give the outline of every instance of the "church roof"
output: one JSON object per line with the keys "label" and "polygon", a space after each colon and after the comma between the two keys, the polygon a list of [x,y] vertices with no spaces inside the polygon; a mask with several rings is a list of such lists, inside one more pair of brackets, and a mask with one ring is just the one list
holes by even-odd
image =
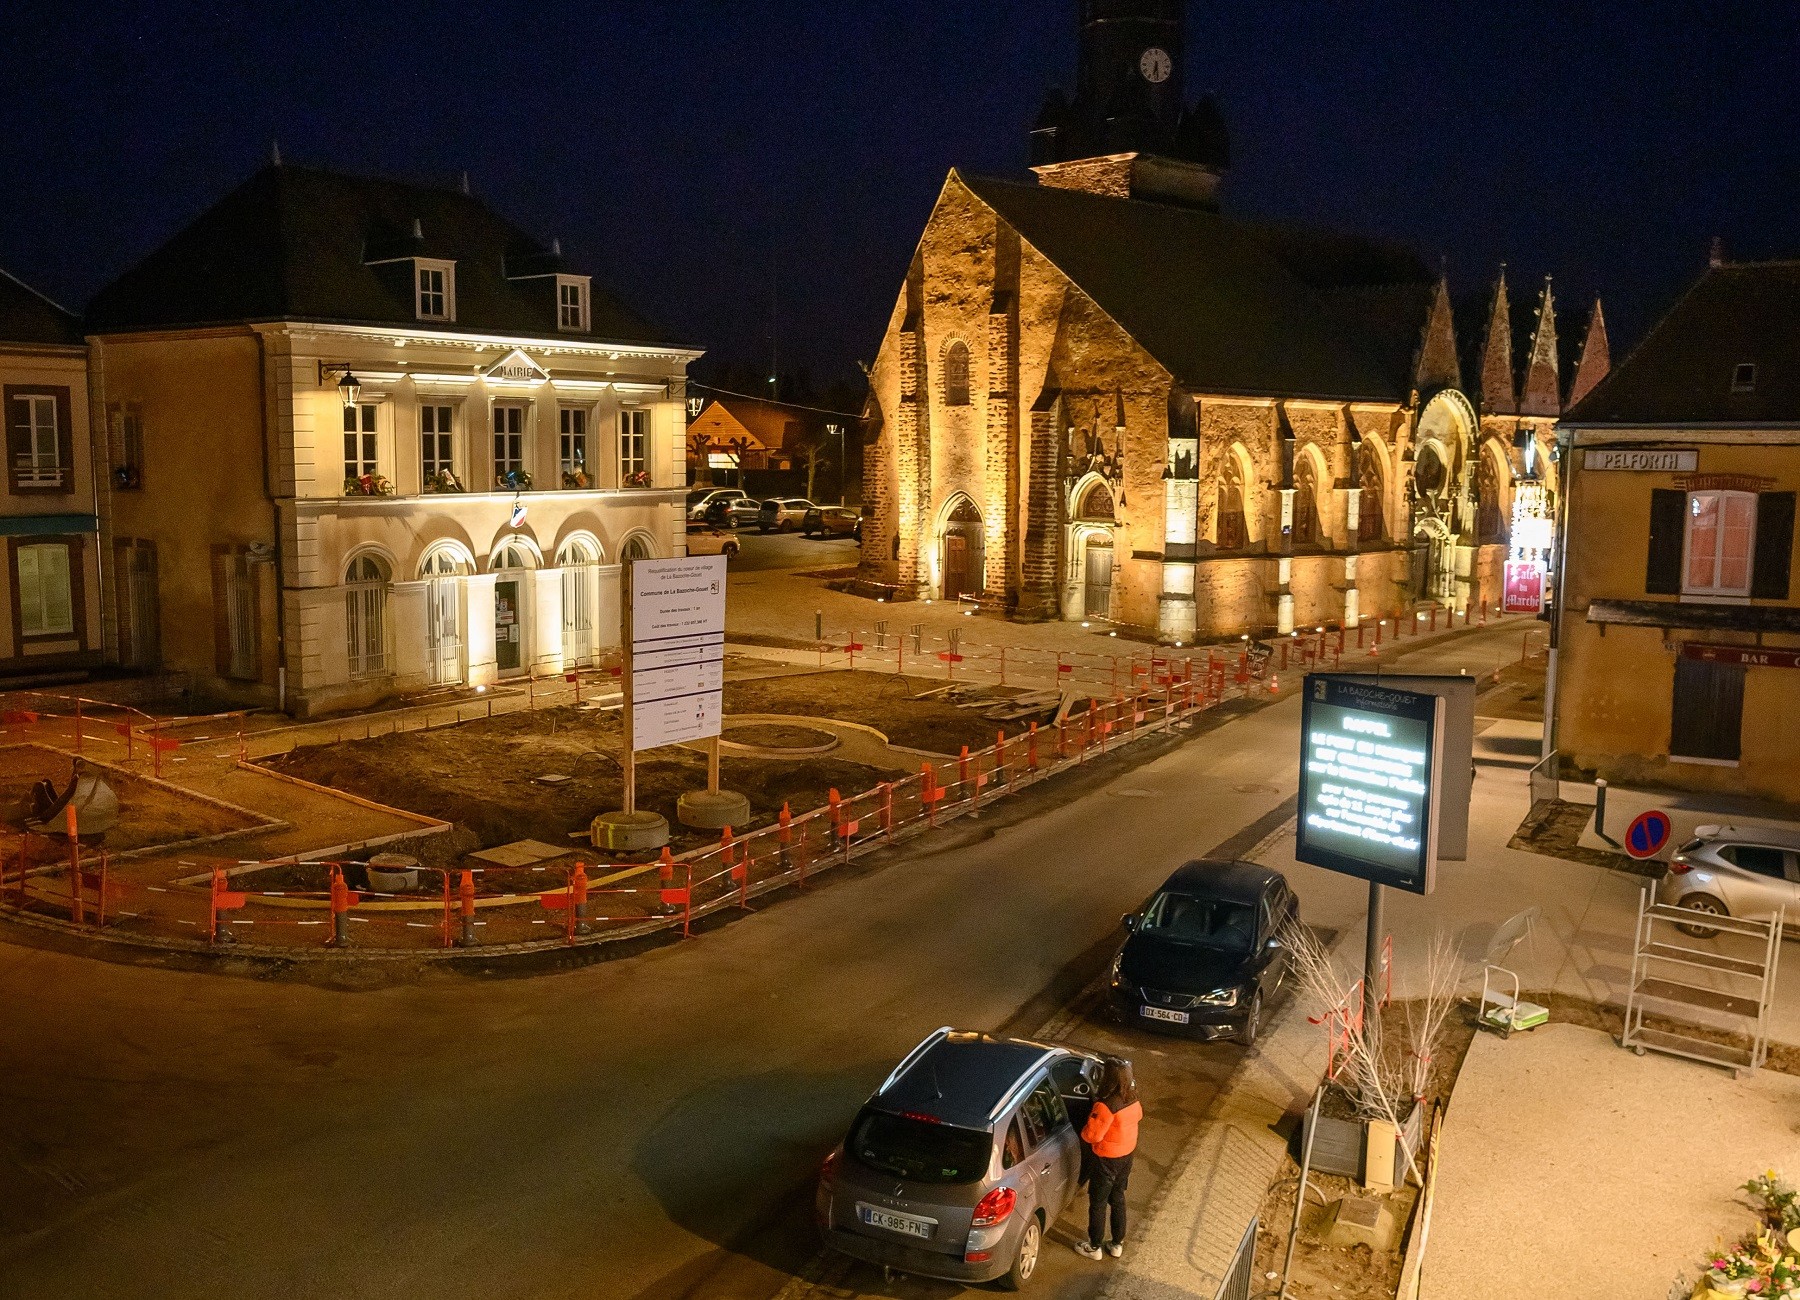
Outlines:
{"label": "church roof", "polygon": [[1347,234],[1256,224],[1201,210],[959,174],[957,178],[1105,311],[1186,388],[1215,393],[1405,402],[1410,394],[1425,326],[1437,292],[1431,271],[1406,249]]}
{"label": "church roof", "polygon": [[[1800,424],[1800,261],[1716,265],[1694,284],[1635,350],[1565,416],[1569,423],[1579,425]],[[1755,366],[1747,384],[1737,382],[1743,366]]]}
{"label": "church roof", "polygon": [[659,345],[672,341],[598,286],[590,286],[590,328],[585,334],[558,329],[556,298],[539,280],[515,278],[522,272],[553,273],[562,269],[560,257],[467,193],[446,189],[278,163],[262,169],[94,298],[88,310],[89,329],[98,333],[276,320],[418,327],[408,276],[384,274],[382,258],[429,258],[455,261],[455,322],[430,322],[434,331]]}
{"label": "church roof", "polygon": [[83,340],[78,318],[0,268],[0,343],[79,345]]}

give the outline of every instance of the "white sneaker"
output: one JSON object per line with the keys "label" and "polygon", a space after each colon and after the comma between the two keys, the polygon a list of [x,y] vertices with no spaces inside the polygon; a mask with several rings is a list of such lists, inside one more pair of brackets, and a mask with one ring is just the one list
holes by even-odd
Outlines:
{"label": "white sneaker", "polygon": [[1088,1242],[1084,1241],[1077,1244],[1074,1248],[1077,1253],[1085,1258],[1097,1261],[1103,1259],[1103,1253],[1101,1248]]}
{"label": "white sneaker", "polygon": [[1108,1255],[1115,1259],[1121,1258],[1123,1254],[1123,1243],[1111,1242],[1106,1245],[1105,1250]]}

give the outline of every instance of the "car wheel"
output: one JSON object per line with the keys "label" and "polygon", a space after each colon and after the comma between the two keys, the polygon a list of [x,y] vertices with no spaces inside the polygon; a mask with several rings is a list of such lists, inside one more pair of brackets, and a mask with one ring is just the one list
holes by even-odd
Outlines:
{"label": "car wheel", "polygon": [[737,558],[741,548],[734,542],[725,546],[722,551],[723,555],[729,560]]}
{"label": "car wheel", "polygon": [[1027,1283],[1035,1271],[1041,1251],[1042,1229],[1038,1218],[1033,1214],[1022,1233],[1014,1260],[1008,1271],[998,1280],[1002,1290],[1017,1291]]}
{"label": "car wheel", "polygon": [[770,530],[770,526],[759,522],[757,526],[759,533],[766,535]]}
{"label": "car wheel", "polygon": [[1241,1045],[1247,1047],[1254,1045],[1260,1031],[1262,1014],[1262,995],[1260,989],[1252,995],[1244,1024],[1234,1036],[1235,1041]]}
{"label": "car wheel", "polygon": [[780,532],[787,533],[793,531],[795,526],[792,521],[784,520],[780,525]]}
{"label": "car wheel", "polygon": [[[1725,917],[1731,915],[1723,902],[1712,896],[1701,894],[1690,894],[1679,900],[1678,907],[1706,915]],[[1678,923],[1677,928],[1683,933],[1691,937],[1704,939],[1714,937],[1718,932],[1717,928],[1699,924]]]}

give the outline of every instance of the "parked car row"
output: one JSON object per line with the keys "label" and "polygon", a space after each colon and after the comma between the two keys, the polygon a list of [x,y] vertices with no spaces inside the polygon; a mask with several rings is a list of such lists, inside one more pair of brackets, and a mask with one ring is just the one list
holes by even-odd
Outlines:
{"label": "parked car row", "polygon": [[784,497],[757,501],[736,487],[691,490],[687,502],[689,526],[704,525],[719,529],[753,526],[763,533],[800,531],[807,536],[849,536],[861,540],[861,512],[855,508],[818,505],[806,498]]}
{"label": "parked car row", "polygon": [[[1016,1291],[1035,1273],[1046,1234],[1079,1192],[1084,1165],[1079,1133],[1098,1097],[1105,1063],[1099,1055],[1065,1044],[945,1029],[932,1033],[906,1056],[857,1113],[845,1138],[824,1160],[815,1195],[815,1217],[824,1242],[837,1251],[885,1268],[971,1284],[991,1282]],[[1286,927],[1298,922],[1298,902],[1282,874],[1247,862],[1200,861],[1178,869],[1124,924],[1126,933],[1111,966],[1109,1007],[1116,1018],[1145,1029],[1206,1039],[1229,1036],[1244,1044],[1256,1040],[1265,1007],[1290,972]]]}

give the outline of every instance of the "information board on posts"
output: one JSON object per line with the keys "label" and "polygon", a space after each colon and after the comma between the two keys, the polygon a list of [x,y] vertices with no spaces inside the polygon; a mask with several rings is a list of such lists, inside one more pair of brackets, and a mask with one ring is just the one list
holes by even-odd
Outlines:
{"label": "information board on posts", "polygon": [[628,690],[634,752],[716,736],[721,734],[725,617],[726,558],[720,555],[659,560],[638,560],[630,566]]}
{"label": "information board on posts", "polygon": [[1303,696],[1301,771],[1296,858],[1302,862],[1419,894],[1428,894],[1434,885],[1437,860],[1436,823],[1441,771],[1443,702],[1439,696],[1322,675],[1307,676]]}

